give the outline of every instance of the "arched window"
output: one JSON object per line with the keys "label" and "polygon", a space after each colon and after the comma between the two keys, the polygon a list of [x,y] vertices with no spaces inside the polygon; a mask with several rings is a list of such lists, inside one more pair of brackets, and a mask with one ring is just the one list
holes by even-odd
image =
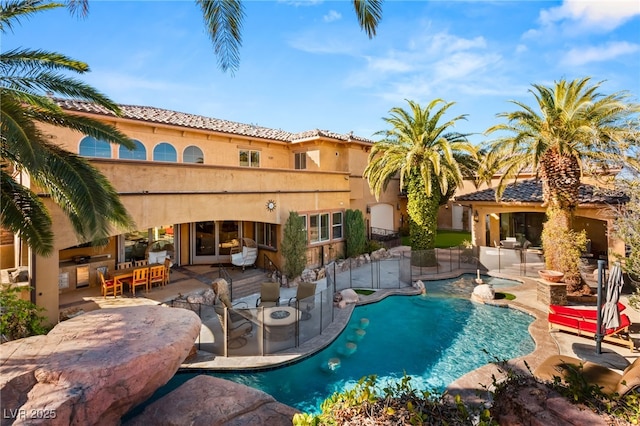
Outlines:
{"label": "arched window", "polygon": [[81,140],[79,148],[79,154],[82,156],[88,157],[111,158],[111,147],[109,142],[98,140],[90,136],[86,136]]}
{"label": "arched window", "polygon": [[204,164],[204,158],[202,150],[196,146],[189,146],[184,149],[183,155],[183,163],[191,163]]}
{"label": "arched window", "polygon": [[119,159],[146,160],[146,149],[142,143],[138,140],[134,140],[135,146],[135,150],[130,150],[123,146],[119,146]]}
{"label": "arched window", "polygon": [[164,142],[157,144],[153,151],[153,161],[177,162],[177,153],[175,148],[171,144]]}

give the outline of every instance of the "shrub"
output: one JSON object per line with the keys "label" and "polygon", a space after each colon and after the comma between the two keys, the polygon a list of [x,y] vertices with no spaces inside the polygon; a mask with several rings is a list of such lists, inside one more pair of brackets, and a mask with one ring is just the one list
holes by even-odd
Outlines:
{"label": "shrub", "polygon": [[20,288],[14,287],[9,287],[0,291],[0,333],[3,341],[15,340],[35,335],[45,334],[48,330],[42,325],[45,319],[40,313],[44,310],[29,301],[19,299]]}
{"label": "shrub", "polygon": [[[383,385],[378,385],[376,375],[360,378],[358,383],[353,389],[334,394],[322,403],[322,413],[316,416],[308,414],[296,414],[293,419],[293,424],[298,426],[354,424],[427,424],[466,425],[471,424],[484,425],[497,424],[491,421],[488,410],[478,409],[469,409],[463,405],[460,398],[450,398],[445,394],[434,392],[414,390],[411,384],[411,377],[405,375],[402,379],[396,382]],[[375,423],[371,423],[371,419],[375,419]]]}
{"label": "shrub", "polygon": [[346,258],[355,257],[365,252],[366,246],[366,228],[363,213],[359,210],[348,209],[345,213],[345,229],[346,251]]}
{"label": "shrub", "polygon": [[285,224],[282,244],[281,249],[285,261],[283,271],[286,276],[291,279],[299,276],[303,271],[306,265],[306,237],[304,225],[304,219],[295,212],[291,211]]}

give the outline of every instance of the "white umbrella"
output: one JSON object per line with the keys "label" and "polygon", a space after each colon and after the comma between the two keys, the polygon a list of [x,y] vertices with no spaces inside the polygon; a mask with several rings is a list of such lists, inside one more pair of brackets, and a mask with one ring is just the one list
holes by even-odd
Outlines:
{"label": "white umbrella", "polygon": [[607,284],[606,301],[602,308],[602,326],[604,330],[616,328],[620,326],[620,318],[618,308],[618,303],[621,291],[624,283],[621,267],[619,262],[616,262],[611,270]]}

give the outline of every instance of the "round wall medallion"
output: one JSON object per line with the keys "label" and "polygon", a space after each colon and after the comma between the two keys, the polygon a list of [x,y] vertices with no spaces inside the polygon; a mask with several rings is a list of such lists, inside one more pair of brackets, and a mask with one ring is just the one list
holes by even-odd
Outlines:
{"label": "round wall medallion", "polygon": [[275,209],[276,205],[275,201],[271,200],[267,200],[269,201],[266,204],[266,206],[267,210],[272,211]]}

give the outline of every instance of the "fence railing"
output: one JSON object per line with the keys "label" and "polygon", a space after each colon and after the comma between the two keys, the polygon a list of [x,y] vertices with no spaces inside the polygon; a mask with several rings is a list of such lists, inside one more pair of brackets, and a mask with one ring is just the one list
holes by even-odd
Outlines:
{"label": "fence railing", "polygon": [[326,288],[309,298],[301,300],[291,300],[281,299],[279,306],[267,307],[250,307],[244,302],[234,305],[232,309],[207,303],[189,303],[189,297],[176,299],[170,302],[171,306],[189,309],[198,314],[202,322],[201,332],[197,341],[198,349],[222,356],[261,356],[295,348],[324,332],[334,320],[335,312],[333,297],[336,292],[349,288],[372,289],[389,289],[407,287],[419,279],[436,279],[442,275],[493,271],[515,276],[537,277],[537,271],[544,268],[544,260],[541,252],[527,249],[508,249],[497,247],[477,247],[469,248],[458,247],[421,251],[405,251],[394,257],[371,259],[368,255],[350,259],[335,261],[325,266]]}
{"label": "fence railing", "polygon": [[377,242],[382,245],[387,249],[399,246],[401,241],[399,232],[392,230],[382,228],[370,227],[370,239]]}
{"label": "fence railing", "polygon": [[540,250],[526,249],[510,249],[499,247],[474,247],[470,248],[458,247],[419,251],[402,251],[400,272],[402,281],[412,282],[418,279],[428,279],[433,276],[450,273],[476,272],[478,270],[484,273],[490,271],[515,276],[538,277],[537,271],[544,268],[544,256]]}

